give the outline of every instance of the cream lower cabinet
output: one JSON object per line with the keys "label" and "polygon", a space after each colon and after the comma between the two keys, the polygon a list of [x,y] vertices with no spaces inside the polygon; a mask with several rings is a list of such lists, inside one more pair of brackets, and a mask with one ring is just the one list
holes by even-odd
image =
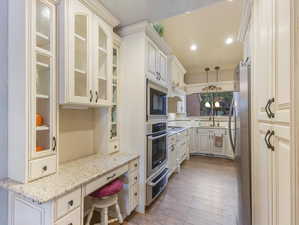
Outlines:
{"label": "cream lower cabinet", "polygon": [[79,0],[64,0],[59,2],[59,14],[60,18],[59,35],[60,88],[60,103],[67,105],[106,106],[111,105],[111,91],[112,63],[112,33],[113,35],[112,27],[107,24],[89,8]]}
{"label": "cream lower cabinet", "polygon": [[78,187],[62,196],[56,198],[45,203],[41,204],[36,203],[13,192],[9,192],[9,221],[8,225],[83,225],[84,217],[87,213],[90,206],[87,196],[91,193],[107,184],[116,177],[121,177],[125,184],[123,190],[118,194],[120,207],[124,218],[132,213],[136,208],[139,202],[139,163],[138,159],[135,159],[122,166],[115,169],[104,175],[94,179]]}
{"label": "cream lower cabinet", "polygon": [[56,8],[55,1],[40,0],[24,1],[13,0],[9,2],[9,13],[16,16],[10,18],[9,25],[10,46],[9,47],[9,80],[8,115],[9,119],[8,123],[9,127],[8,144],[8,176],[12,179],[24,183],[55,173],[57,169],[57,127],[56,123],[57,113],[56,94],[57,90],[56,85]]}

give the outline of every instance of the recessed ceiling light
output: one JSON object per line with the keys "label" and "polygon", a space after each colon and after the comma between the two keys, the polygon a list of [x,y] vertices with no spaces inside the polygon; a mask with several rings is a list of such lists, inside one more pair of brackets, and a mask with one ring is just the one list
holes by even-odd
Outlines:
{"label": "recessed ceiling light", "polygon": [[233,0],[226,0],[229,2],[233,2]]}
{"label": "recessed ceiling light", "polygon": [[225,41],[226,44],[229,45],[233,43],[234,41],[235,40],[231,37],[228,37]]}
{"label": "recessed ceiling light", "polygon": [[191,14],[191,11],[186,11],[185,14]]}
{"label": "recessed ceiling light", "polygon": [[197,45],[196,44],[192,44],[190,47],[191,52],[192,51],[196,51],[197,49]]}

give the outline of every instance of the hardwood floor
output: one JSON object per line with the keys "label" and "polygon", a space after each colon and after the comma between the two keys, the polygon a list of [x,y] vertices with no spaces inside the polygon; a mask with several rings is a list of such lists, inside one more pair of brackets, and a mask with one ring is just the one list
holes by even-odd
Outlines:
{"label": "hardwood floor", "polygon": [[125,225],[235,225],[235,220],[237,201],[237,195],[236,191],[237,185],[237,176],[234,162],[230,160],[211,158],[198,156],[193,156],[189,161],[184,162],[180,174],[175,174],[170,178],[168,186],[166,190],[147,210],[145,215],[137,213],[133,214],[126,220]]}

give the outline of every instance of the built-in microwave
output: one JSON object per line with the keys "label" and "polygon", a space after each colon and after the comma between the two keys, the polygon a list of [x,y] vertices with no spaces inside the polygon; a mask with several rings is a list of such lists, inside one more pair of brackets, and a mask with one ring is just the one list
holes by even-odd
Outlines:
{"label": "built-in microwave", "polygon": [[156,122],[149,122],[147,125],[147,177],[149,177],[153,175],[157,171],[161,169],[161,167],[165,166],[167,162],[167,122],[163,121],[158,121]]}
{"label": "built-in microwave", "polygon": [[147,116],[148,120],[156,119],[167,118],[167,97],[168,89],[152,82],[148,80],[147,81]]}

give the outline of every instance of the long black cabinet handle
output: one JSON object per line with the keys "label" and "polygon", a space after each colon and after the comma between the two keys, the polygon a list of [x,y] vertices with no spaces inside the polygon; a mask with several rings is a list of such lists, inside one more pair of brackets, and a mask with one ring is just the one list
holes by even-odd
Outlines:
{"label": "long black cabinet handle", "polygon": [[272,131],[268,130],[264,138],[264,140],[266,144],[268,149],[270,149],[270,143],[268,141],[268,136],[269,136],[271,132]]}
{"label": "long black cabinet handle", "polygon": [[269,137],[268,135],[268,141],[267,139],[269,146],[269,150],[270,148],[273,152],[275,149],[275,147],[271,144],[271,140],[272,136],[276,133],[272,130],[270,133]]}
{"label": "long black cabinet handle", "polygon": [[273,98],[269,100],[268,111],[269,109],[270,118],[274,118],[275,116],[275,115],[271,110],[271,106],[275,101],[275,99]]}
{"label": "long black cabinet handle", "polygon": [[271,115],[269,111],[267,110],[270,108],[268,108],[270,104],[270,99],[269,99],[265,107],[266,115],[267,113],[268,118],[271,118]]}
{"label": "long black cabinet handle", "polygon": [[93,94],[91,89],[90,91],[90,102],[92,102],[93,98]]}
{"label": "long black cabinet handle", "polygon": [[96,104],[98,102],[99,98],[99,96],[98,91],[95,92],[96,96]]}
{"label": "long black cabinet handle", "polygon": [[57,143],[56,137],[54,135],[53,140],[53,146],[52,151],[56,151]]}

